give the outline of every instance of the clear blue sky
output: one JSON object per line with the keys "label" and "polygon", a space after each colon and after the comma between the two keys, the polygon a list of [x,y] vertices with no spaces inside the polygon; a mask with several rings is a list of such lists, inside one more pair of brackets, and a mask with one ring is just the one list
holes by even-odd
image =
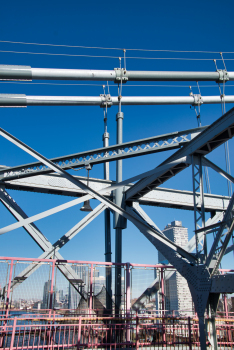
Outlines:
{"label": "clear blue sky", "polygon": [[[197,1],[193,3],[185,1],[104,1],[100,2],[94,1],[23,1],[2,2],[0,28],[1,40],[99,47],[134,49],[224,51],[234,51],[233,38],[233,18],[234,2],[230,0]],[[1,109],[1,127],[14,135],[48,158],[95,148],[102,146],[103,123],[103,111],[98,107],[30,107],[19,109]],[[93,69],[112,69],[119,66],[118,58],[97,58],[9,53],[1,51],[12,51],[71,54],[76,55],[119,56],[122,51],[11,44],[0,42],[0,64],[29,65],[33,67]],[[124,117],[124,141],[132,140],[185,129],[197,126],[194,111],[187,106],[154,106],[138,107],[123,107]],[[103,216],[102,214],[61,250],[61,254],[67,259],[104,261],[104,233]],[[103,92],[102,83],[96,82],[96,86],[32,84],[8,83],[0,82],[0,93],[11,93],[33,95],[70,95],[97,96]],[[157,263],[157,254],[155,249],[132,224],[128,224],[128,229],[123,231],[123,261],[142,263]],[[212,60],[202,61],[131,59],[127,58],[127,70],[216,70]],[[38,257],[42,252],[22,228],[0,236],[1,242],[0,256]],[[35,223],[52,243],[65,233],[84,216],[78,206]],[[40,212],[70,200],[72,198],[23,192],[8,191],[29,216]],[[147,212],[162,230],[168,222],[180,219],[189,230],[189,238],[194,234],[193,212],[146,207]],[[174,87],[131,87],[127,85],[123,87],[123,95],[167,95],[178,96],[189,95],[189,83],[173,84],[167,82]],[[123,161],[125,179],[156,166],[171,153],[165,152],[159,154]],[[33,159],[4,139],[0,139],[1,155],[0,164],[11,166],[23,164]],[[212,59],[221,57],[217,54],[180,53],[127,51],[127,57],[198,58]],[[190,168],[165,184],[167,188],[192,189],[192,178]],[[217,105],[201,106],[201,117],[203,126],[209,124],[221,116],[221,107]],[[218,194],[227,194],[227,182],[210,171],[211,191]],[[116,106],[108,110],[108,130],[110,134],[110,144],[116,144]],[[210,83],[200,83],[202,95],[218,95],[218,86]],[[225,169],[224,148],[220,148],[208,157]],[[1,227],[14,223],[14,218],[1,206]],[[103,165],[94,166],[91,177],[103,177]],[[234,174],[233,159],[233,141],[230,141],[231,169]],[[234,95],[234,89],[228,82],[225,94]],[[226,61],[227,70],[234,71],[234,61]],[[115,180],[115,164],[111,164],[111,179]],[[112,95],[117,95],[117,87],[111,84],[110,91]],[[233,254],[226,265],[233,268]],[[112,250],[114,258],[114,230],[112,230]],[[224,54],[225,59],[234,58],[234,54]],[[223,68],[222,62],[218,61],[218,68]],[[86,175],[84,171],[80,171],[79,175]],[[92,206],[98,204],[92,200]],[[199,91],[194,87],[194,94]],[[234,105],[227,105],[229,110]]]}

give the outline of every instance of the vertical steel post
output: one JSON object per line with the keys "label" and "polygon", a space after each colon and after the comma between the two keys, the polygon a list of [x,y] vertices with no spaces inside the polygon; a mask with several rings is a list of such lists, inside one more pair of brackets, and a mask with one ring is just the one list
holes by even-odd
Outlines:
{"label": "vertical steel post", "polygon": [[162,305],[162,319],[163,317],[162,321],[163,331],[162,329],[163,333],[163,339],[164,347],[166,342],[165,325],[165,301],[164,296],[165,298],[164,289],[164,275],[163,277],[164,271],[162,267],[161,269],[161,289]]}
{"label": "vertical steel post", "polygon": [[17,317],[14,317],[12,332],[11,338],[10,349],[11,350],[12,350],[14,346],[15,334],[17,319]]}
{"label": "vertical steel post", "polygon": [[136,314],[136,350],[140,349],[139,348],[139,329],[140,331],[139,324],[139,319],[137,311]]}
{"label": "vertical steel post", "polygon": [[77,350],[80,349],[81,335],[81,328],[82,322],[81,324],[82,319],[81,321],[81,317],[80,315],[79,320],[78,333],[77,346]]}
{"label": "vertical steel post", "polygon": [[[112,252],[111,251],[111,237],[110,216],[110,211],[111,210],[107,209],[104,211],[105,229],[105,262],[110,262],[112,261],[111,256]],[[105,270],[106,270],[106,305],[107,313],[110,314],[112,313],[112,267],[107,266]],[[103,144],[104,148],[109,146],[109,134],[107,131],[107,115],[105,111],[104,112],[104,125]],[[109,163],[107,162],[105,163],[104,164],[104,179],[109,180]]]}
{"label": "vertical steel post", "polygon": [[14,262],[15,261],[11,260],[10,269],[9,279],[7,291],[7,296],[5,310],[6,310],[5,312],[5,316],[7,319],[9,312],[9,306],[10,294],[11,284],[13,269]]}
{"label": "vertical steel post", "polygon": [[[122,229],[125,228],[124,221],[121,215],[116,212],[114,218],[115,222],[114,227],[116,231],[115,244],[115,263],[122,263]],[[121,270],[122,270],[121,265],[116,265],[115,272],[115,312],[117,316],[120,310],[121,304],[121,279],[122,275]],[[122,144],[123,140],[123,121],[124,115],[121,111],[121,97],[119,94],[119,111],[116,116],[117,126],[117,144]],[[123,207],[123,190],[121,187],[115,190],[115,202],[118,206]],[[118,160],[116,163],[116,182],[118,183],[122,181],[122,160]],[[121,149],[117,152],[121,153]]]}
{"label": "vertical steel post", "polygon": [[224,303],[225,313],[225,318],[228,318],[228,309],[227,302],[227,298],[226,294],[223,294]]}
{"label": "vertical steel post", "polygon": [[55,260],[53,260],[52,269],[51,281],[50,296],[50,302],[49,306],[50,312],[53,306],[53,292],[54,276],[55,264]]}
{"label": "vertical steel post", "polygon": [[189,350],[192,350],[192,340],[191,325],[191,319],[192,318],[188,317],[188,325],[189,339]]}
{"label": "vertical steel post", "polygon": [[193,188],[194,210],[194,221],[195,227],[196,247],[196,251],[198,256],[203,250],[204,256],[205,257],[207,257],[207,249],[206,236],[204,233],[203,240],[203,246],[201,250],[199,252],[199,243],[198,236],[196,230],[205,227],[205,218],[204,195],[203,178],[202,165],[202,156],[195,157],[199,160],[199,164],[195,164],[195,160],[193,156],[192,165]]}
{"label": "vertical steel post", "polygon": [[93,265],[91,262],[90,278],[90,290],[89,305],[89,315],[91,315],[92,309],[92,302],[93,286]]}
{"label": "vertical steel post", "polygon": [[[228,309],[227,298],[227,294],[225,294],[227,293],[223,294],[224,305],[225,311],[225,318],[227,319],[229,318]],[[230,342],[232,341],[232,337],[231,332],[229,328],[229,325],[227,325],[228,327],[228,333],[227,331],[228,337],[228,341]],[[223,272],[222,272],[223,274],[225,273]]]}
{"label": "vertical steel post", "polygon": [[126,341],[129,342],[130,342],[130,323],[131,309],[131,305],[130,294],[131,294],[130,287],[131,289],[130,282],[130,263],[126,263],[126,312],[127,324],[126,337]]}
{"label": "vertical steel post", "polygon": [[162,316],[165,316],[165,307],[164,292],[164,285],[163,268],[161,268],[161,291],[162,307]]}

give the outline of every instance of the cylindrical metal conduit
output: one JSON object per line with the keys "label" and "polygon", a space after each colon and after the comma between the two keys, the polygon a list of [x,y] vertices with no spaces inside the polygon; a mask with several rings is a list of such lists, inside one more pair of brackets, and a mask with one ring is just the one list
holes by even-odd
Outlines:
{"label": "cylindrical metal conduit", "polygon": [[[30,80],[34,79],[43,80],[81,80],[104,81],[120,81],[121,75],[123,76],[123,82],[130,81],[218,81],[221,79],[222,73],[216,71],[212,72],[201,72],[153,71],[129,71],[116,69],[112,70],[95,70],[73,69],[32,68],[29,66],[22,66],[0,65],[0,80]],[[234,80],[234,72],[226,72],[225,79],[228,80]]]}
{"label": "cylindrical metal conduit", "polygon": [[[81,96],[37,96],[15,95],[0,94],[0,107],[15,107],[38,106],[65,106],[69,105],[80,106],[105,106],[102,97],[89,96],[85,97]],[[192,105],[196,104],[197,99],[193,96],[176,96],[172,97],[168,96],[138,96],[140,97],[132,96],[126,96],[121,99],[121,105],[177,105],[183,104]],[[201,96],[200,100],[201,104],[218,104],[222,102],[221,97],[219,96]],[[225,103],[234,103],[234,94],[229,96],[225,96]],[[111,105],[118,105],[119,101],[117,96],[111,98]]]}
{"label": "cylindrical metal conduit", "polygon": [[68,69],[47,69],[37,68],[33,68],[31,69],[32,73],[32,79],[45,80],[82,80],[105,81],[114,81],[116,77],[116,74],[114,70],[90,70]]}
{"label": "cylindrical metal conduit", "polygon": [[129,81],[215,81],[219,80],[219,73],[217,72],[190,72],[162,71],[127,71],[126,75],[127,75]]}

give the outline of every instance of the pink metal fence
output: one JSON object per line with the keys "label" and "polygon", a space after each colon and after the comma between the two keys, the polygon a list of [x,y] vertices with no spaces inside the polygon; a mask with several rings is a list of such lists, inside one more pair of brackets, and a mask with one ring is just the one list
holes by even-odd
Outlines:
{"label": "pink metal fence", "polygon": [[[95,349],[99,348],[106,349],[112,349],[129,348],[133,347],[137,349],[142,348],[158,349],[160,347],[169,348],[176,346],[181,349],[191,349],[199,347],[199,339],[198,320],[187,318],[167,318],[143,317],[137,316],[129,318],[113,318],[81,317],[77,318],[68,318],[64,317],[56,318],[21,318],[15,317],[11,319],[2,319],[1,333],[0,338],[0,348],[12,350],[17,349],[51,349],[84,348]],[[234,321],[228,320],[228,328],[225,320],[217,320],[217,338],[219,347],[233,347],[234,331]],[[207,346],[209,342],[207,338]]]}
{"label": "pink metal fence", "polygon": [[[177,310],[169,311],[171,315],[167,317],[168,313],[165,309],[164,296],[164,273],[166,269],[173,269],[173,266],[133,264],[120,264],[122,268],[122,294],[121,307],[116,318],[115,310],[115,294],[110,296],[111,306],[109,310],[105,304],[106,290],[102,288],[105,284],[105,273],[111,271],[112,279],[112,288],[114,292],[115,270],[116,264],[112,263],[77,261],[62,261],[51,259],[31,259],[2,257],[0,261],[0,349],[14,349],[85,348],[105,348],[112,349],[133,347],[138,349],[148,347],[153,348],[177,346],[184,349],[190,349],[199,346],[199,332],[198,321],[195,314],[190,310],[191,317],[174,317]],[[216,318],[217,338],[219,346],[233,346],[234,334],[234,313],[228,312],[227,299],[224,294],[223,299],[223,310],[220,314],[221,318]],[[156,271],[158,278],[158,286],[162,299],[161,310],[143,308],[140,314],[132,308],[134,302],[155,279]],[[81,279],[78,291],[74,291],[58,268],[67,263]],[[79,305],[74,308],[64,308],[65,302],[58,303],[58,300],[65,300],[70,298],[71,305]],[[26,278],[24,272],[33,268],[35,272]],[[231,270],[222,270],[222,272],[234,272]],[[66,281],[68,287],[63,287]],[[38,305],[33,309],[32,305]]]}
{"label": "pink metal fence", "polygon": [[[175,310],[165,310],[164,272],[167,270],[174,270],[172,266],[158,265],[131,264],[129,263],[121,264],[72,260],[62,261],[51,259],[40,259],[0,257],[0,309],[2,316],[6,317],[14,311],[24,313],[37,313],[43,315],[53,312],[50,310],[57,310],[59,314],[66,314],[70,313],[71,316],[77,316],[81,315],[86,316],[94,315],[99,317],[115,315],[115,297],[114,293],[115,287],[115,265],[121,265],[122,271],[122,292],[121,309],[118,313],[118,317],[122,315],[128,317],[140,309],[132,305],[136,305],[136,301],[154,281],[156,272],[158,277],[158,287],[161,298],[161,303],[160,310],[156,310],[155,303],[150,300],[151,304],[151,308],[143,308],[141,312],[157,316],[182,316]],[[59,266],[66,264],[77,274],[81,281],[76,291],[72,286],[60,271]],[[109,295],[105,287],[105,276],[107,272],[112,274],[112,293],[114,294]],[[228,311],[226,294],[223,297],[223,309],[219,316],[229,318],[234,316]],[[194,310],[187,310],[187,316],[195,316]],[[24,273],[25,269],[32,269],[34,272],[28,275]],[[233,270],[222,270],[222,273],[229,272],[233,272]],[[109,305],[107,305],[107,298],[109,298]]]}

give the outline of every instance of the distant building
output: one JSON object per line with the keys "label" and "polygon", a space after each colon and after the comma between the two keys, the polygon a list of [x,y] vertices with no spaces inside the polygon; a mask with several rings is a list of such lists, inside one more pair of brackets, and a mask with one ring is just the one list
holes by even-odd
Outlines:
{"label": "distant building", "polygon": [[51,284],[51,280],[48,280],[48,281],[44,283],[43,295],[43,299],[41,307],[43,309],[47,309],[51,306],[49,304],[50,302],[50,294]]}
{"label": "distant building", "polygon": [[[165,309],[170,311],[167,313],[172,313],[172,311],[178,311],[178,315],[190,315],[193,308],[193,304],[191,294],[187,282],[179,273],[180,272],[175,271],[170,278],[165,280]],[[163,231],[166,237],[176,244],[182,248],[184,248],[188,242],[188,229],[182,226],[182,221],[174,221],[168,224]],[[167,259],[158,251],[158,262],[164,264],[168,264]],[[159,296],[158,299],[158,303],[160,303]]]}
{"label": "distant building", "polygon": [[[84,300],[87,300],[87,291],[86,291],[88,284],[88,270],[86,266],[79,265],[75,265],[71,267],[75,272],[77,276],[78,279],[82,280],[82,283],[77,284],[77,289],[78,287],[79,293],[69,282],[68,301],[68,309],[75,310],[78,306],[82,296]],[[86,305],[86,308],[88,308],[88,305]]]}

